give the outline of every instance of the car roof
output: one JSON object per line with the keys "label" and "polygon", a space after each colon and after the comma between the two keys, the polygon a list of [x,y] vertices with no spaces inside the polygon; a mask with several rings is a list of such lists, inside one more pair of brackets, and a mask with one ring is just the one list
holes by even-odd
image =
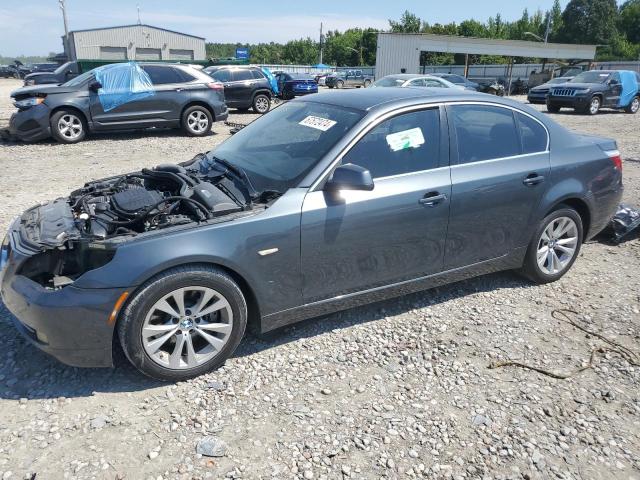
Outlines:
{"label": "car roof", "polygon": [[[305,100],[367,111],[379,106],[396,103],[400,104],[423,103],[434,103],[459,100],[496,101],[499,97],[469,91],[454,89],[413,89],[396,87],[388,88],[372,88],[334,91],[315,94],[305,97]],[[502,100],[497,103],[504,103]]]}
{"label": "car roof", "polygon": [[430,74],[392,74],[382,78],[389,78],[406,79],[406,80],[418,78],[432,78],[436,75]]}

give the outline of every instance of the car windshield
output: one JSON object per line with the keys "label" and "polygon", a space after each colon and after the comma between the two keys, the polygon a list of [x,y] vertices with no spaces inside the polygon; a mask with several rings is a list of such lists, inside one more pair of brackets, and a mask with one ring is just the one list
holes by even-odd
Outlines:
{"label": "car windshield", "polygon": [[275,109],[270,113],[259,118],[207,154],[210,159],[218,158],[246,172],[254,188],[258,193],[273,190],[283,193],[288,189],[295,186],[342,137],[364,116],[364,112],[331,105],[312,102],[295,101],[283,105]]}
{"label": "car windshield", "polygon": [[396,87],[394,86],[400,87],[405,83],[406,79],[399,78],[390,76],[388,76],[374,82],[372,86],[375,87]]}
{"label": "car windshield", "polygon": [[315,80],[313,79],[315,78],[310,75],[301,73],[302,74],[300,74],[295,73],[290,75],[293,80]]}
{"label": "car windshield", "polygon": [[567,82],[567,79],[565,78],[555,78],[550,80],[546,83],[551,84],[558,84]]}
{"label": "car windshield", "polygon": [[64,86],[76,86],[80,85],[86,81],[93,76],[93,70],[91,70],[80,75],[62,84]]}
{"label": "car windshield", "polygon": [[575,83],[604,83],[608,78],[610,74],[609,72],[593,71],[590,71],[581,73],[569,81]]}

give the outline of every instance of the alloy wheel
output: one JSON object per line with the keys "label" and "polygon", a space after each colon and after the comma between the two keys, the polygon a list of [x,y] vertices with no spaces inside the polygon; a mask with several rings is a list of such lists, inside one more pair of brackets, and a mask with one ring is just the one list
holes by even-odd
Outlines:
{"label": "alloy wheel", "polygon": [[210,360],[220,353],[229,340],[233,327],[233,313],[229,301],[221,294],[215,290],[207,287],[194,286],[177,289],[164,296],[153,305],[147,314],[142,327],[142,341],[145,351],[154,362],[164,367],[177,370],[194,368]]}
{"label": "alloy wheel", "polygon": [[595,114],[598,113],[600,106],[600,100],[598,97],[594,97],[591,101],[589,106],[589,110],[591,114]]}
{"label": "alloy wheel", "polygon": [[258,96],[260,97],[256,98],[255,103],[256,108],[259,113],[264,113],[268,111],[269,107],[269,101],[266,97],[262,96]]}
{"label": "alloy wheel", "polygon": [[563,216],[552,220],[543,231],[537,246],[537,262],[538,266],[542,272],[548,275],[555,275],[564,271],[570,263],[575,254],[578,244],[578,228],[574,220],[568,217]]}
{"label": "alloy wheel", "polygon": [[70,140],[74,140],[78,138],[82,133],[83,129],[83,125],[81,119],[75,115],[71,114],[64,114],[58,121],[57,127],[60,134],[64,137]]}
{"label": "alloy wheel", "polygon": [[637,97],[635,97],[632,102],[630,108],[630,109],[632,113],[636,113],[640,108],[640,99]]}
{"label": "alloy wheel", "polygon": [[208,118],[206,114],[200,110],[195,110],[189,114],[187,118],[187,123],[190,130],[196,133],[200,133],[206,130],[209,126],[209,122]]}

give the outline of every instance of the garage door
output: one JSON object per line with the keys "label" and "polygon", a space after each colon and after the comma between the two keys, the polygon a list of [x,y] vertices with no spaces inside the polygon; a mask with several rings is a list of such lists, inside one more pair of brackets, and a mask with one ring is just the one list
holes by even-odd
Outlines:
{"label": "garage door", "polygon": [[145,48],[136,48],[136,52],[135,56],[137,60],[161,60],[161,49]]}
{"label": "garage door", "polygon": [[193,60],[194,58],[194,54],[193,50],[179,49],[170,49],[170,59],[175,60]]}
{"label": "garage door", "polygon": [[116,47],[100,46],[100,59],[109,60],[127,60],[127,47]]}

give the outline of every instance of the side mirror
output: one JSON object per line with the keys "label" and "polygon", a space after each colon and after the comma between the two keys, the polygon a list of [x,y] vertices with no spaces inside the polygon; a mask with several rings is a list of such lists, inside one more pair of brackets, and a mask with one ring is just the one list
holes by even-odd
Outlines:
{"label": "side mirror", "polygon": [[100,82],[96,81],[92,81],[89,85],[89,89],[92,91],[97,92],[101,87],[102,89],[102,85]]}
{"label": "side mirror", "polygon": [[369,170],[357,165],[351,164],[346,164],[340,166],[335,169],[331,177],[324,186],[324,191],[336,192],[342,190],[355,190],[370,191],[374,189],[374,184]]}

